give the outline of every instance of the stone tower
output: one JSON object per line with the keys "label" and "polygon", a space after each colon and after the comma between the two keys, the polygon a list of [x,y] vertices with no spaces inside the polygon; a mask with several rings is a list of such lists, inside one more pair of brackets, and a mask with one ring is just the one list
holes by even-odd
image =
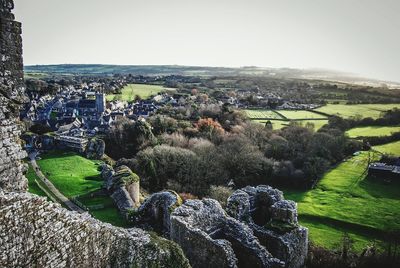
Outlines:
{"label": "stone tower", "polygon": [[27,181],[23,174],[27,168],[20,161],[27,155],[22,150],[20,144],[19,136],[21,132],[21,127],[18,123],[19,108],[22,103],[26,101],[24,93],[23,68],[22,53],[21,23],[14,21],[14,16],[11,12],[14,6],[12,0],[1,0],[0,5],[0,96],[0,187],[5,190],[21,192],[27,190]]}
{"label": "stone tower", "polygon": [[96,93],[96,108],[98,113],[102,113],[104,112],[106,107],[106,103],[105,94],[103,93]]}

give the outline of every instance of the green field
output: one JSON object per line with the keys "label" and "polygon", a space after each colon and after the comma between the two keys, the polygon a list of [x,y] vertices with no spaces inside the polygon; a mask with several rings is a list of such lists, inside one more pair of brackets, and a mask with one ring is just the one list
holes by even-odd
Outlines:
{"label": "green field", "polygon": [[393,133],[396,132],[400,132],[400,126],[369,126],[367,127],[359,127],[348,130],[346,133],[350,138],[365,137],[389,136]]}
{"label": "green field", "polygon": [[359,116],[363,118],[370,117],[375,118],[379,118],[383,112],[395,108],[400,108],[400,104],[362,104],[356,105],[334,104],[328,104],[315,110],[331,115],[337,115],[342,117],[347,118],[355,116]]}
{"label": "green field", "polygon": [[382,145],[376,146],[373,147],[373,149],[382,153],[387,154],[393,155],[396,156],[400,156],[400,141],[395,141],[397,142],[394,142]]}
{"label": "green field", "polygon": [[163,86],[158,85],[136,84],[129,84],[123,88],[121,94],[107,94],[106,99],[107,101],[118,100],[122,100],[126,101],[131,102],[134,100],[136,95],[140,96],[142,99],[146,99],[153,95],[155,95],[163,91],[168,90],[168,89],[163,87]]}
{"label": "green field", "polygon": [[[127,222],[122,218],[114,204],[113,200],[108,196],[93,196],[90,194],[102,188],[103,182],[98,169],[100,162],[87,159],[74,152],[68,152],[54,151],[41,155],[42,159],[37,162],[45,176],[54,184],[56,188],[66,196],[70,198],[78,196],[77,200],[89,209],[89,213],[99,220],[113,224],[117,226],[126,227],[128,226]],[[37,178],[32,168],[28,170],[29,186],[29,191],[39,195],[45,195],[34,183],[34,179]]]}
{"label": "green field", "polygon": [[324,125],[328,123],[327,117],[308,111],[303,110],[299,111],[289,110],[281,110],[277,111],[271,110],[260,110],[246,109],[245,112],[249,118],[256,122],[264,124],[269,120],[270,120],[274,129],[280,129],[284,127],[289,125],[291,121],[294,121],[301,125],[305,126],[307,122],[314,124],[315,131]]}
{"label": "green field", "polygon": [[84,194],[99,189],[102,185],[103,182],[98,169],[98,163],[94,161],[85,158],[76,153],[70,152],[53,151],[40,156],[42,159],[37,161],[43,174],[55,185],[55,187],[67,197],[71,197]]}
{"label": "green field", "polygon": [[285,119],[277,113],[271,110],[260,110],[246,109],[248,110],[244,110],[248,117],[252,119],[254,118],[263,119]]}
{"label": "green field", "polygon": [[[93,197],[89,196],[84,196],[77,199],[88,208],[91,215],[96,218],[104,222],[110,223],[116,226],[125,227],[129,227],[129,223],[121,217],[117,208],[115,207],[114,202],[111,197],[107,196],[99,196]],[[101,206],[97,208],[96,206]]]}
{"label": "green field", "polygon": [[[321,128],[324,125],[328,123],[328,120],[301,120],[297,121],[295,120],[291,120],[297,123],[303,125],[301,126],[305,126],[307,122],[314,124],[314,129],[317,130]],[[280,129],[289,125],[291,121],[277,120],[271,120],[272,125],[274,130],[279,129]],[[264,124],[269,120],[252,120],[259,123],[260,123]]]}
{"label": "green field", "polygon": [[280,111],[276,111],[284,117],[288,119],[294,120],[299,119],[326,119],[327,117],[316,113],[304,110],[278,110]]}
{"label": "green field", "polygon": [[365,171],[368,164],[368,158],[371,157],[371,160],[376,160],[378,155],[366,152],[362,152],[361,154],[353,157],[343,162],[333,169],[325,174],[315,189],[305,192],[301,192],[285,191],[286,198],[294,200],[298,203],[298,209],[300,222],[309,228],[311,241],[319,245],[329,248],[334,248],[338,246],[343,232],[349,233],[354,242],[354,247],[358,251],[375,240],[379,242],[382,238],[384,232],[388,230],[400,229],[400,187],[398,184],[394,185],[388,185],[378,181],[374,181],[366,177]]}

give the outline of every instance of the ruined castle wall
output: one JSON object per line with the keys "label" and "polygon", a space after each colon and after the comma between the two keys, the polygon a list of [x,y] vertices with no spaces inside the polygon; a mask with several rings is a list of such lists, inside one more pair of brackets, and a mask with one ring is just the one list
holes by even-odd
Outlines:
{"label": "ruined castle wall", "polygon": [[147,232],[137,228],[127,229],[119,228],[97,221],[87,214],[81,214],[63,209],[57,204],[48,202],[43,198],[27,193],[8,193],[0,192],[0,267],[150,267],[184,267],[187,262],[182,256],[179,248],[171,242],[163,239],[151,237]]}
{"label": "ruined castle wall", "polygon": [[11,12],[13,5],[13,0],[0,0],[0,131],[0,267],[188,267],[189,265],[181,250],[175,243],[152,235],[140,229],[135,228],[129,229],[118,228],[94,219],[88,214],[80,214],[66,210],[57,204],[48,202],[43,198],[26,192],[28,182],[24,176],[25,167],[21,161],[26,155],[22,150],[18,140],[21,130],[18,124],[19,109],[24,100],[21,28],[20,23],[14,21],[14,16]]}
{"label": "ruined castle wall", "polygon": [[22,51],[21,26],[19,22],[14,21],[14,15],[10,12],[13,8],[13,4],[12,0],[1,0],[0,5],[0,188],[11,191],[25,191],[27,188],[27,181],[23,174],[26,168],[20,160],[26,156],[19,143],[19,136],[21,133],[21,128],[18,122],[18,116],[20,104],[25,101],[24,93],[23,74]]}

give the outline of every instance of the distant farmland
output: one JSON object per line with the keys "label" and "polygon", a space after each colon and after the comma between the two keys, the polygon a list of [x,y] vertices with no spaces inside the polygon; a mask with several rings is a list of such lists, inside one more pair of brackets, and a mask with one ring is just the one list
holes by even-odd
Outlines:
{"label": "distant farmland", "polygon": [[312,123],[317,131],[320,128],[329,122],[326,116],[315,113],[311,111],[299,110],[301,111],[287,110],[258,110],[248,109],[243,111],[245,111],[249,118],[256,122],[264,124],[269,120],[270,120],[274,129],[280,129],[290,124],[290,122],[296,122],[304,126],[308,123]]}
{"label": "distant farmland", "polygon": [[130,102],[134,101],[136,95],[137,95],[143,99],[146,99],[153,95],[155,95],[163,91],[167,90],[171,90],[159,85],[137,84],[129,84],[123,88],[121,94],[108,94],[106,97],[107,101],[117,100],[121,100]]}
{"label": "distant farmland", "polygon": [[359,104],[355,105],[335,104],[328,104],[316,109],[316,111],[322,112],[331,115],[336,115],[345,118],[347,118],[355,116],[359,116],[363,118],[370,117],[375,118],[379,118],[383,112],[387,111],[394,108],[400,108],[400,104]]}
{"label": "distant farmland", "polygon": [[382,153],[387,154],[393,155],[399,157],[400,155],[400,141],[395,141],[397,142],[394,142],[382,145],[376,146],[373,147],[373,149]]}
{"label": "distant farmland", "polygon": [[281,119],[285,119],[280,114],[272,110],[266,110],[246,109],[248,110],[244,110],[250,119],[274,119],[278,120]]}
{"label": "distant farmland", "polygon": [[400,126],[370,126],[366,127],[359,127],[351,129],[346,132],[347,134],[350,138],[365,137],[370,137],[389,136],[395,132],[400,132]]}

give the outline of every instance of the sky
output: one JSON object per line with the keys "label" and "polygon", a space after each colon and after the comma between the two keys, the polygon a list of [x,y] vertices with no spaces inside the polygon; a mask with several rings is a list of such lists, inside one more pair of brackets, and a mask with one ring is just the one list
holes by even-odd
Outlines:
{"label": "sky", "polygon": [[24,64],[29,65],[41,64],[86,63],[133,65],[168,65],[217,66],[236,67],[245,66],[305,68],[323,68],[354,73],[371,78],[400,82],[400,0],[111,0],[15,0],[15,18],[23,23]]}

